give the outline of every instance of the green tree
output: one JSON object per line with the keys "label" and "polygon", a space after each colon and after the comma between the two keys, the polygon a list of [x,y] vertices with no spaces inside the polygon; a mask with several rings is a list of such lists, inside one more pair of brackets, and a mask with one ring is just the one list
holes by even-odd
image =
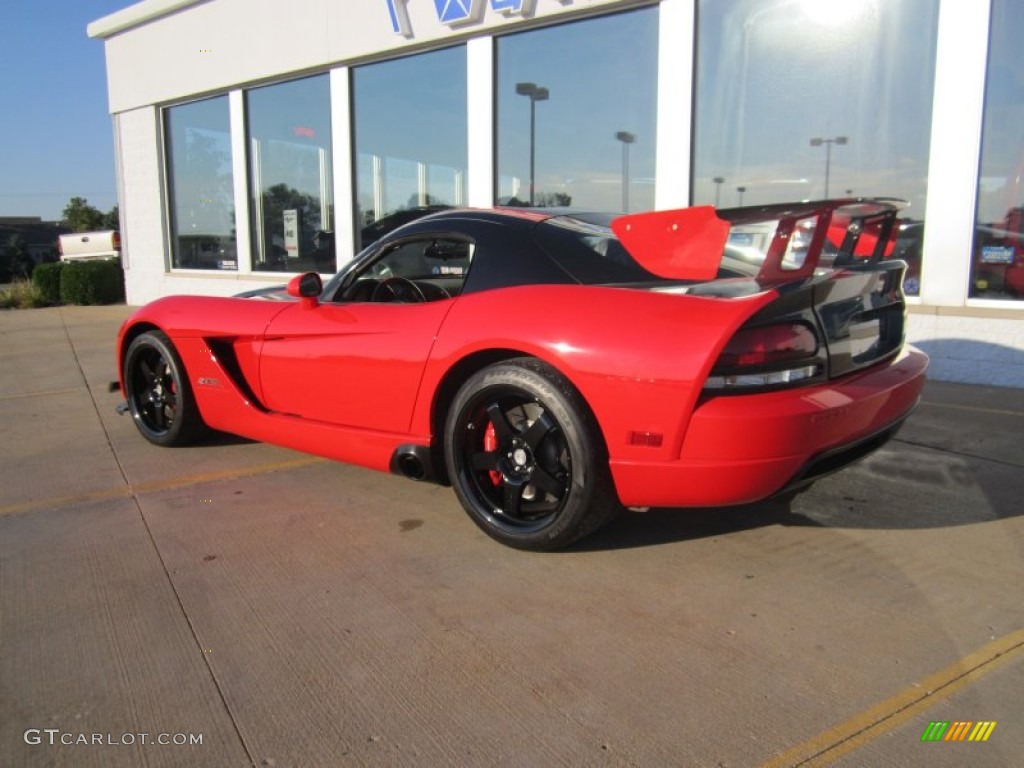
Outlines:
{"label": "green tree", "polygon": [[111,230],[120,230],[120,224],[119,205],[115,204],[107,213],[103,215],[103,228]]}
{"label": "green tree", "polygon": [[538,192],[535,196],[535,205],[538,207],[570,207],[572,200],[571,196],[563,192],[554,192],[550,193]]}
{"label": "green tree", "polygon": [[63,211],[64,222],[75,232],[80,232],[98,230],[104,226],[104,214],[93,206],[89,205],[87,199],[82,197],[72,197]]}
{"label": "green tree", "polygon": [[14,233],[8,238],[0,264],[0,279],[6,282],[12,279],[22,279],[30,277],[34,263],[23,238],[20,234]]}

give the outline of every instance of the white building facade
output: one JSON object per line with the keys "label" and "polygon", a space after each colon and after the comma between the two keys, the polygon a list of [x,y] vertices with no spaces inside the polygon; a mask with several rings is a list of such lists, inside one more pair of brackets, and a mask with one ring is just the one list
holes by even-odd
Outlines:
{"label": "white building facade", "polygon": [[1024,387],[1024,190],[1024,65],[1015,50],[1024,33],[1024,5],[1017,0],[293,0],[145,0],[90,24],[89,35],[104,40],[118,177],[127,294],[130,304],[178,293],[226,295],[280,283],[297,271],[333,272],[388,226],[439,206],[550,205],[617,211],[709,204],[726,207],[834,197],[897,197],[909,201],[900,252],[909,262],[910,339],[932,355],[934,378]]}

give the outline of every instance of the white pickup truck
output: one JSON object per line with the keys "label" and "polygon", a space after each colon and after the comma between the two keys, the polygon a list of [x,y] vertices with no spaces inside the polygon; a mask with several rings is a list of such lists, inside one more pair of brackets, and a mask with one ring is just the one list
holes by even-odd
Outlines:
{"label": "white pickup truck", "polygon": [[121,252],[121,242],[119,232],[114,230],[83,232],[61,235],[58,242],[58,249],[61,261],[78,261],[108,259],[117,258]]}

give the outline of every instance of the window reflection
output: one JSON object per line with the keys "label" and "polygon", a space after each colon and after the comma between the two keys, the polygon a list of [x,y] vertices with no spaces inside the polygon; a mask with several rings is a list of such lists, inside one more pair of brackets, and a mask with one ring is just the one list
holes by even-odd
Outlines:
{"label": "window reflection", "polygon": [[461,46],[356,68],[353,73],[354,129],[355,133],[357,224],[362,230],[357,236],[357,247],[362,248],[403,223],[443,207],[464,205],[467,160],[466,49]]}
{"label": "window reflection", "polygon": [[506,36],[497,41],[497,203],[508,205],[565,206],[605,211],[653,209],[657,64],[657,8],[645,9]]}
{"label": "window reflection", "polygon": [[333,245],[330,100],[328,75],[322,75],[247,91],[248,139],[253,240],[253,269],[292,272],[316,271],[333,273],[336,268]]}
{"label": "window reflection", "polygon": [[165,151],[167,156],[169,207],[171,230],[171,265],[176,268],[235,270],[237,265],[233,196],[233,179],[228,98],[223,96],[165,109]]}
{"label": "window reflection", "polygon": [[902,232],[905,255],[914,259],[907,292],[915,292],[920,266],[920,219],[925,208],[938,5],[939,0],[699,0],[697,88],[693,190],[695,202],[727,207],[848,196],[891,196],[910,201],[904,219],[917,225]]}
{"label": "window reflection", "polygon": [[466,241],[431,237],[403,241],[387,250],[379,259],[362,271],[353,283],[345,288],[342,297],[344,301],[414,303],[449,299],[461,293],[474,252],[474,245]]}
{"label": "window reflection", "polygon": [[1024,170],[1024,133],[1020,130],[1024,120],[1024,70],[1020,63],[1020,41],[1024,35],[1024,8],[1018,0],[993,0],[977,211],[970,296],[1003,299],[1024,299],[1024,198],[1021,187]]}

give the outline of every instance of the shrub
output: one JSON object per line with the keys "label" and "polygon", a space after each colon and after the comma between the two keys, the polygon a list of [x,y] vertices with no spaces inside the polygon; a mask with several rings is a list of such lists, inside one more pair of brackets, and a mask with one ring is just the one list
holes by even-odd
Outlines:
{"label": "shrub", "polygon": [[124,300],[124,290],[123,271],[118,261],[114,260],[68,262],[60,271],[60,299],[66,304],[91,305],[116,303]]}
{"label": "shrub", "polygon": [[30,309],[46,306],[47,302],[38,288],[32,283],[26,280],[19,280],[0,291],[0,308]]}
{"label": "shrub", "polygon": [[32,282],[39,291],[44,299],[49,304],[58,304],[61,299],[61,270],[64,265],[64,262],[40,263],[35,269],[32,276]]}

